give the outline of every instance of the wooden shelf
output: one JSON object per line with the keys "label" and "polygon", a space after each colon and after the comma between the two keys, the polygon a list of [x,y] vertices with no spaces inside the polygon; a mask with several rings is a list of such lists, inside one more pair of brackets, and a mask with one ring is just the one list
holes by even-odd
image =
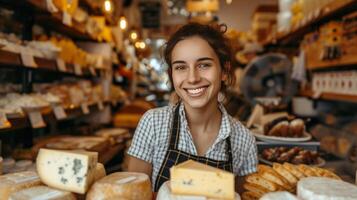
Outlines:
{"label": "wooden shelf", "polygon": [[[306,22],[301,24],[297,27],[293,27],[290,32],[280,35],[279,35],[274,39],[263,44],[265,47],[274,46],[287,46],[298,45],[301,40],[304,36],[304,35],[317,29],[321,25],[331,20],[339,18],[357,10],[357,0],[351,0],[344,4],[343,1],[334,1],[321,10],[320,15],[314,19],[309,21],[305,20]],[[304,20],[301,21],[304,22]]]}
{"label": "wooden shelf", "polygon": [[356,68],[357,64],[357,56],[353,54],[348,54],[350,55],[344,55],[340,58],[339,59],[329,60],[325,61],[317,60],[313,62],[311,61],[312,62],[307,61],[307,69],[312,70],[332,69],[337,69],[343,67],[343,68],[347,67],[351,67]]}
{"label": "wooden shelf", "polygon": [[[322,93],[317,99],[327,100],[336,101],[343,101],[348,102],[357,103],[357,95],[348,95],[342,94],[326,93]],[[300,95],[312,98],[314,98],[314,94],[313,91],[309,90],[305,90],[307,91],[302,91],[301,90]]]}

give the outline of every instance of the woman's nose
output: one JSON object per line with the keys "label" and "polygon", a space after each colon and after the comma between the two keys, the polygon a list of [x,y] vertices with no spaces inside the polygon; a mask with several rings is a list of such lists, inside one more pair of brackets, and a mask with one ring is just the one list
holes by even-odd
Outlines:
{"label": "woman's nose", "polygon": [[200,76],[199,72],[195,67],[191,67],[189,70],[188,77],[188,82],[190,83],[194,83],[199,81],[200,80]]}

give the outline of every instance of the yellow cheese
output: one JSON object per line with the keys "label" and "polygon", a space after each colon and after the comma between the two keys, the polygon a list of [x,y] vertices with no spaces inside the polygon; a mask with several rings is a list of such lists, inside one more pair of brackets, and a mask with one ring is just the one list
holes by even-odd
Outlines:
{"label": "yellow cheese", "polygon": [[19,192],[14,193],[10,196],[9,200],[76,200],[76,197],[72,193],[55,189],[45,186],[35,186],[37,187],[33,187],[18,191]]}
{"label": "yellow cheese", "polygon": [[94,181],[98,156],[98,152],[76,151],[55,150],[45,149],[40,149],[37,159],[36,163],[38,172],[42,182],[51,187],[73,192],[83,194],[85,193]]}
{"label": "yellow cheese", "polygon": [[93,184],[86,197],[86,200],[107,200],[111,199],[144,200],[152,200],[151,184],[149,178],[146,174],[129,172],[117,172],[103,178]]}
{"label": "yellow cheese", "polygon": [[41,183],[39,176],[35,172],[29,171],[24,172],[16,173],[0,176],[0,200],[8,200],[10,194],[18,191],[23,189],[35,186],[42,184]]}
{"label": "yellow cheese", "polygon": [[234,199],[235,194],[234,187],[234,175],[226,171],[222,170],[197,162],[190,160],[173,167],[170,169],[171,183],[171,189],[173,194],[180,195],[195,195],[204,196],[212,198],[230,199]]}
{"label": "yellow cheese", "polygon": [[106,176],[106,173],[104,165],[101,163],[97,163],[95,172],[94,177],[94,182],[97,181],[102,178]]}

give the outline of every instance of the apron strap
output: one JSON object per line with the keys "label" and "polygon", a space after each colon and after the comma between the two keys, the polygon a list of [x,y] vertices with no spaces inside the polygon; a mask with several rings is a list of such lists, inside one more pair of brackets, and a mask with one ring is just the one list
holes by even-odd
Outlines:
{"label": "apron strap", "polygon": [[233,167],[233,158],[232,154],[231,145],[230,137],[229,135],[226,139],[227,149],[228,156],[228,160],[232,165]]}
{"label": "apron strap", "polygon": [[174,111],[173,125],[172,126],[170,138],[170,142],[169,149],[178,149],[178,145],[180,130],[179,112],[179,110],[180,104],[178,103]]}

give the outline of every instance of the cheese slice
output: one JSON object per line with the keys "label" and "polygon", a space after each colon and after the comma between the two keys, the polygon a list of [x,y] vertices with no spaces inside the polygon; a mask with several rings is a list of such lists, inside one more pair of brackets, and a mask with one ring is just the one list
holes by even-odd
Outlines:
{"label": "cheese slice", "polygon": [[76,197],[71,193],[67,191],[63,191],[45,186],[35,186],[37,187],[33,187],[18,191],[19,192],[14,193],[10,196],[9,200],[76,200]]}
{"label": "cheese slice", "polygon": [[190,160],[185,162],[171,168],[170,171],[171,181],[171,185],[172,193],[178,195],[193,195],[206,196],[212,198],[234,199],[235,194],[234,189],[234,175],[226,171],[222,170],[197,162]]}
{"label": "cheese slice", "polygon": [[[171,188],[170,185],[170,181],[166,181],[160,188],[158,192],[156,200],[219,200],[215,198],[208,198],[204,196],[196,196],[180,195],[176,195],[172,194]],[[239,195],[240,194],[235,193],[235,200],[239,200],[241,199]]]}
{"label": "cheese slice", "polygon": [[308,177],[302,179],[298,182],[297,189],[297,193],[298,197],[307,200],[357,200],[357,186],[351,184],[343,181],[322,177]]}
{"label": "cheese slice", "polygon": [[103,178],[93,184],[86,197],[86,200],[96,200],[119,199],[142,200],[152,200],[152,195],[150,179],[146,174],[130,172],[117,172]]}
{"label": "cheese slice", "polygon": [[49,186],[55,188],[73,192],[83,194],[85,193],[94,181],[98,156],[98,152],[76,151],[55,150],[45,149],[40,149],[37,159],[37,169],[40,177],[42,181]]}
{"label": "cheese slice", "polygon": [[271,192],[266,194],[259,199],[261,200],[298,200],[298,198],[294,195],[288,192],[284,191],[280,192]]}
{"label": "cheese slice", "polygon": [[39,177],[36,172],[28,171],[24,172],[22,172],[18,173],[8,174],[1,176],[0,177],[0,200],[8,200],[10,194],[26,188],[32,187],[34,186],[41,185],[41,181]]}

